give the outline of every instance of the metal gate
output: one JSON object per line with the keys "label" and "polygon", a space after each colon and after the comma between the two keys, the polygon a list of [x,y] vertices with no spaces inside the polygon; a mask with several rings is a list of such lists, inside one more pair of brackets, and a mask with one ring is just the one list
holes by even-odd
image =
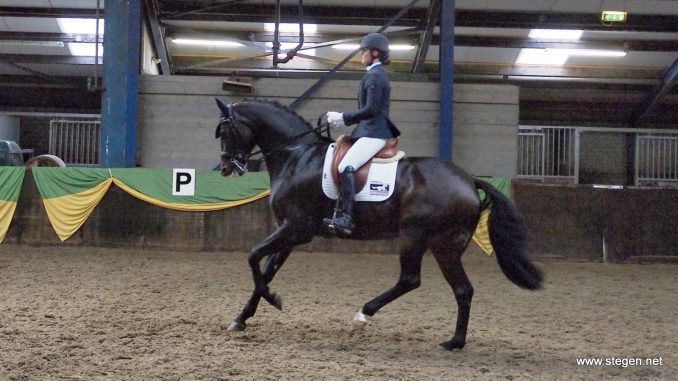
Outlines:
{"label": "metal gate", "polygon": [[635,171],[636,185],[653,185],[658,186],[674,184],[678,184],[678,134],[674,133],[648,133],[648,134],[636,134],[636,154]]}
{"label": "metal gate", "polygon": [[95,166],[99,164],[99,147],[101,124],[100,118],[69,118],[67,119],[50,120],[49,148],[49,153],[57,156],[63,160],[67,166]]}
{"label": "metal gate", "polygon": [[578,176],[579,135],[575,128],[567,127],[527,126],[519,126],[518,135],[518,177],[521,178],[552,182],[576,183]]}

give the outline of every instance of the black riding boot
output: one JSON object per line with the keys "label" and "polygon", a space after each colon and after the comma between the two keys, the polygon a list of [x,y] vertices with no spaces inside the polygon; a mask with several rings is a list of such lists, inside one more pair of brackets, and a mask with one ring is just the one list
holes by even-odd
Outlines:
{"label": "black riding boot", "polygon": [[355,225],[352,220],[352,216],[355,193],[355,172],[354,168],[349,166],[341,174],[341,178],[339,195],[332,218],[325,218],[322,223],[331,233],[335,234],[350,235]]}

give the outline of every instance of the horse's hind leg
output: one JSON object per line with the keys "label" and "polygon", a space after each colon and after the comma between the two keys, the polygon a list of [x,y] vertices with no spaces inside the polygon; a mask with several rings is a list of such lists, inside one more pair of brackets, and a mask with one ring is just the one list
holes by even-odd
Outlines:
{"label": "horse's hind leg", "polygon": [[451,340],[441,343],[441,347],[448,350],[462,349],[465,345],[472,298],[474,293],[473,288],[466,274],[461,261],[461,257],[465,248],[455,248],[451,249],[442,247],[444,245],[433,245],[431,248],[441,270],[445,278],[452,288],[457,302],[458,308],[456,327],[454,335]]}
{"label": "horse's hind leg", "polygon": [[[228,328],[229,331],[243,331],[246,327],[246,320],[253,316],[256,312],[261,296],[255,291],[253,291],[252,295],[241,312],[236,319],[232,322]],[[266,264],[265,272],[262,274],[267,284],[271,282],[277,272],[282,266],[290,254],[291,250],[277,253],[270,256]]]}
{"label": "horse's hind leg", "polygon": [[351,332],[357,331],[363,328],[367,322],[366,316],[372,316],[384,306],[406,293],[419,287],[422,258],[427,248],[425,240],[426,235],[424,229],[406,229],[401,233],[400,252],[400,259],[401,269],[400,276],[395,286],[365,304],[355,317],[352,324]]}

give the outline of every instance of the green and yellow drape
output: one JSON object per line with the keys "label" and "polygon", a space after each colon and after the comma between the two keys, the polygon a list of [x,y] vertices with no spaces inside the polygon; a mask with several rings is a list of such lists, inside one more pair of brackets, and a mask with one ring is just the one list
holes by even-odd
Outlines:
{"label": "green and yellow drape", "polygon": [[210,211],[228,208],[251,202],[267,196],[270,192],[268,174],[264,172],[248,173],[241,177],[233,178],[225,178],[215,171],[196,171],[196,179],[195,196],[175,196],[171,195],[172,183],[172,169],[148,169],[144,168],[124,169],[74,168],[33,168],[33,175],[51,223],[61,240],[66,240],[81,227],[104,196],[111,184],[114,184],[133,196],[157,206],[182,211]]}
{"label": "green and yellow drape", "polygon": [[15,211],[23,180],[25,173],[25,167],[0,167],[0,243],[3,241],[8,230]]}
{"label": "green and yellow drape", "polygon": [[[70,237],[82,226],[109,189],[114,184],[132,196],[160,207],[183,211],[212,211],[237,206],[257,200],[271,194],[268,173],[264,172],[246,173],[243,177],[225,178],[215,171],[196,171],[194,196],[172,196],[172,169],[133,168],[113,169],[89,168],[60,168],[36,167],[31,170],[50,221],[58,236],[63,241]],[[0,167],[0,243],[4,239],[15,211],[25,172],[25,167]],[[488,226],[489,210],[484,210],[472,239],[489,256],[493,251],[489,237]],[[511,178],[484,178],[508,197],[510,197]],[[481,190],[481,198],[485,196]]]}
{"label": "green and yellow drape", "polygon": [[[473,236],[473,240],[487,255],[491,255],[494,250],[490,242],[488,221],[490,213],[490,209],[486,209],[482,213],[479,221]],[[511,178],[504,178],[495,177],[491,178],[481,178],[491,184],[506,196],[510,198],[511,190]],[[480,191],[481,201],[485,197],[484,192]]]}

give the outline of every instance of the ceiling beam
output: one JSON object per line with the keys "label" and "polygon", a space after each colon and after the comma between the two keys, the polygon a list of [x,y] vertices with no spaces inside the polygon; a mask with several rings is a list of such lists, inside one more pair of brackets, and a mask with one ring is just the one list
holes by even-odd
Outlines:
{"label": "ceiling beam", "polygon": [[498,64],[475,64],[455,64],[455,73],[459,75],[496,75],[506,77],[522,77],[536,79],[540,78],[556,80],[557,79],[606,79],[615,80],[619,79],[631,81],[640,79],[643,80],[647,79],[654,80],[661,78],[662,70],[657,68],[615,67],[573,66],[554,66]]}
{"label": "ceiling beam", "polygon": [[[37,17],[60,18],[97,18],[97,13],[96,8],[88,9],[64,8],[13,7],[4,6],[0,6],[0,17]],[[99,10],[99,16],[103,17],[103,10]]]}
{"label": "ceiling beam", "polygon": [[[455,80],[460,81],[478,78],[487,81],[499,82],[520,80],[533,82],[544,81],[561,81],[570,80],[576,82],[586,83],[637,84],[656,84],[662,76],[662,69],[629,67],[617,68],[613,67],[569,66],[561,67],[532,65],[524,66],[505,64],[455,63]],[[236,73],[249,73],[244,75],[261,76],[261,72],[267,68],[267,64],[261,60],[257,60],[247,67],[243,67],[241,63],[234,65],[236,58],[229,62],[225,57],[220,65],[201,65],[202,61],[213,63],[216,57],[200,57],[174,56],[176,73],[184,75],[238,75]],[[304,75],[311,78],[317,78],[323,72],[323,68],[312,70],[290,68],[278,70],[273,72],[275,76],[283,76],[287,72],[295,72],[294,76]],[[401,78],[404,72],[409,72],[412,63],[408,61],[393,61],[389,67],[394,72],[390,73],[391,78]],[[426,68],[422,73],[429,77],[437,74],[437,66],[427,62]]]}
{"label": "ceiling beam", "polygon": [[[79,65],[95,65],[95,57],[76,56],[64,55],[46,55],[24,54],[0,54],[0,61],[8,62],[16,64],[56,64]],[[102,57],[99,57],[99,65],[103,62]]]}
{"label": "ceiling beam", "polygon": [[[526,11],[504,11],[457,9],[455,15],[456,27],[484,27],[529,29],[536,28],[559,29],[574,29],[620,31],[678,32],[678,25],[675,21],[675,15],[649,14],[630,14],[626,22],[607,25],[601,23],[599,14],[595,13],[534,12]],[[252,22],[274,22],[274,4],[239,4],[230,8],[214,10],[209,9],[187,14],[188,8],[180,2],[164,2],[161,6],[161,18],[169,20]],[[357,25],[381,25],[399,8],[395,7],[306,6],[304,10],[306,22],[320,24]],[[419,26],[426,17],[427,8],[412,8],[394,26]],[[296,22],[296,6],[283,6],[281,10],[282,22]]]}
{"label": "ceiling beam", "polygon": [[430,45],[431,47],[433,34],[438,19],[440,15],[441,4],[441,0],[430,0],[430,2],[425,21],[425,28],[420,34],[416,45],[417,47],[410,72],[414,74],[418,72],[423,68]]}
{"label": "ceiling beam", "polygon": [[[32,32],[24,32],[0,31],[0,41],[34,41],[39,42],[46,41],[71,42],[94,43],[96,40],[96,34],[78,34],[56,33]],[[100,41],[103,41],[103,36],[100,36]]]}
{"label": "ceiling beam", "polygon": [[635,111],[632,116],[629,124],[634,127],[640,125],[648,116],[662,99],[672,88],[678,80],[678,59],[676,59],[670,68],[665,72],[663,79],[662,84],[646,97],[641,104]]}
{"label": "ceiling beam", "polygon": [[[620,49],[628,51],[652,51],[673,52],[678,51],[678,39],[674,40],[634,40],[612,39],[584,39],[577,41],[548,41],[538,40],[522,37],[484,36],[456,35],[455,40],[455,46],[489,47],[508,48],[559,49]],[[437,44],[437,37],[435,35],[433,44]]]}
{"label": "ceiling beam", "polygon": [[[527,48],[544,49],[548,48],[577,49],[622,49],[628,51],[647,51],[674,52],[678,51],[678,39],[668,39],[654,40],[648,39],[638,40],[626,39],[613,36],[609,39],[584,39],[576,41],[545,41],[516,36],[496,36],[455,34],[455,46],[465,46],[505,48]],[[189,28],[167,25],[167,37],[178,38],[212,39],[217,40],[233,38],[241,42],[273,42],[273,33],[266,32],[228,31],[219,32],[214,30],[195,28]],[[304,36],[306,44],[317,44],[331,41],[348,40],[361,41],[363,34],[336,34],[323,33]],[[390,37],[392,43],[396,41],[406,43],[418,44],[419,38],[425,30],[421,28],[411,28]],[[280,33],[279,39],[281,42],[298,43],[298,35],[294,33]],[[440,38],[438,34],[433,34],[430,41],[430,45],[439,46]]]}
{"label": "ceiling beam", "polygon": [[[624,49],[628,51],[649,51],[672,52],[678,51],[678,39],[666,40],[585,39],[577,41],[540,41],[522,37],[484,36],[474,35],[455,35],[455,46],[493,47],[504,48],[529,48],[544,49],[549,48],[584,49]],[[213,31],[201,29],[189,29],[172,27],[167,29],[169,37],[175,37],[189,35],[193,38],[220,39],[232,37],[242,41],[267,42],[273,42],[273,33],[226,32],[220,33]],[[95,43],[96,34],[76,34],[56,33],[0,31],[0,44],[4,41],[51,41]],[[314,44],[343,39],[353,39],[358,41],[364,36],[360,35],[336,34],[305,35],[305,42]],[[298,42],[298,35],[282,33],[280,37],[280,42]],[[413,29],[409,38],[406,34],[399,39],[416,41],[415,35],[422,32],[418,29]],[[430,44],[435,46],[439,45],[439,35],[432,35]]]}
{"label": "ceiling beam", "polygon": [[600,13],[594,13],[535,12],[519,11],[491,11],[457,10],[458,26],[475,27],[506,28],[533,29],[537,28],[546,29],[572,29],[617,31],[678,32],[678,25],[675,21],[675,15],[652,14],[629,14],[626,23],[603,24],[600,20]]}
{"label": "ceiling beam", "polygon": [[[465,27],[517,28],[524,29],[540,28],[555,29],[573,29],[621,31],[678,32],[678,25],[675,21],[676,15],[650,14],[629,14],[627,22],[608,25],[601,23],[599,14],[582,13],[511,11],[456,9],[456,26]],[[171,20],[215,21],[224,22],[274,22],[275,4],[240,4],[236,1],[229,7],[213,7],[198,9],[191,3],[173,1],[160,3],[160,20]],[[381,25],[389,19],[390,15],[398,11],[398,7],[361,7],[304,5],[306,23],[349,25]],[[31,17],[96,18],[96,9],[13,7],[0,7],[0,17]],[[393,26],[420,26],[420,21],[426,18],[427,8],[412,8]],[[297,22],[297,5],[282,6],[282,22]]]}

